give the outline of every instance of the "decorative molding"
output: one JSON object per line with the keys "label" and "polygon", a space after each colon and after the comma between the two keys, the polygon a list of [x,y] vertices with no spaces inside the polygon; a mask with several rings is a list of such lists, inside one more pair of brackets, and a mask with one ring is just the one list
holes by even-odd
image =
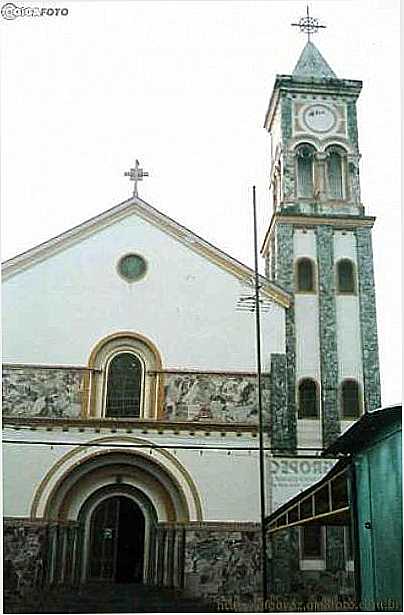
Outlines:
{"label": "decorative molding", "polygon": [[[161,372],[163,363],[161,355],[157,348],[151,340],[139,333],[131,331],[120,331],[99,340],[89,355],[88,367],[93,369],[98,367],[97,372],[105,372],[105,376],[91,377],[87,376],[87,380],[84,384],[89,393],[87,404],[83,406],[83,418],[87,416],[101,417],[104,409],[107,373],[105,367],[109,359],[119,350],[125,349],[131,350],[140,355],[145,365],[146,378],[143,384],[144,389],[141,412],[145,416],[159,418],[163,416],[164,408],[164,390],[163,377],[157,376]],[[148,366],[157,369],[154,373],[155,378],[149,378],[146,374],[153,374],[153,370],[147,369]]]}
{"label": "decorative molding", "polygon": [[257,371],[236,371],[214,370],[183,369],[181,368],[166,368],[168,369],[154,370],[148,370],[148,374],[173,374],[196,375],[220,375],[232,377],[241,376],[257,376]]}
{"label": "decorative molding", "polygon": [[[81,447],[76,447],[57,460],[42,480],[36,490],[32,501],[31,510],[31,519],[35,521],[40,501],[44,493],[46,487],[55,476],[57,472],[66,462],[78,456],[80,457],[76,462],[70,465],[52,488],[46,499],[45,511],[47,510],[48,504],[57,488],[64,480],[67,475],[76,467],[97,456],[118,453],[123,453],[131,455],[135,455],[143,459],[150,460],[150,456],[139,450],[128,452],[127,448],[115,448],[109,451],[102,450],[91,452],[91,447],[85,446]],[[156,458],[157,453],[173,464],[180,473],[188,486],[193,497],[196,515],[198,521],[202,521],[203,517],[201,497],[189,473],[183,465],[168,451],[159,449],[152,457],[152,462],[160,467],[162,471],[166,473],[184,496],[187,507],[190,506],[183,490],[177,479],[167,467],[160,461]],[[115,440],[121,444],[137,442],[153,447],[153,443],[143,439],[140,440],[136,438],[120,436],[116,438],[104,437],[87,442],[88,445],[95,445],[105,443],[113,444]]]}
{"label": "decorative molding", "polygon": [[[95,233],[133,214],[148,222],[179,241],[195,252],[212,262],[241,280],[249,280],[255,275],[253,270],[156,209],[138,197],[133,197],[128,200],[39,245],[4,262],[2,267],[4,281],[15,275],[85,239]],[[288,307],[291,298],[282,290],[262,276],[262,285],[261,292],[271,298],[284,307]]]}
{"label": "decorative molding", "polygon": [[61,369],[81,371],[92,371],[96,372],[103,371],[93,367],[82,366],[55,364],[52,365],[48,364],[35,364],[9,363],[2,363],[3,368],[14,369],[50,369]]}
{"label": "decorative molding", "polygon": [[269,250],[271,239],[277,224],[290,224],[296,226],[300,226],[304,228],[314,228],[323,225],[332,226],[336,230],[354,230],[360,228],[372,228],[376,219],[374,216],[330,216],[326,215],[320,216],[314,216],[310,214],[297,214],[274,213],[271,220],[269,227],[264,239],[261,249],[261,255],[266,256]]}
{"label": "decorative molding", "polygon": [[50,430],[59,430],[63,431],[71,429],[77,429],[81,430],[90,429],[96,430],[107,429],[118,431],[141,431],[148,430],[152,431],[169,432],[173,431],[196,432],[201,431],[239,433],[257,433],[257,426],[249,423],[230,423],[203,421],[204,422],[190,421],[172,421],[136,419],[88,418],[78,418],[74,419],[68,418],[57,418],[57,419],[33,417],[11,417],[5,416],[3,419],[3,427],[10,427],[18,430],[22,427],[29,427],[33,432],[39,429]]}

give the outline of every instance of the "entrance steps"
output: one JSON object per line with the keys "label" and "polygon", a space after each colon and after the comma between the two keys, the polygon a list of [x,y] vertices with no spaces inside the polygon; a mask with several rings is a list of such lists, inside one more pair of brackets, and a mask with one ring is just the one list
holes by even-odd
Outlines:
{"label": "entrance steps", "polygon": [[24,613],[150,613],[164,612],[195,613],[216,612],[215,606],[206,602],[201,599],[184,597],[181,591],[172,589],[136,584],[89,583],[74,587],[55,586],[44,592],[35,605],[13,612]]}

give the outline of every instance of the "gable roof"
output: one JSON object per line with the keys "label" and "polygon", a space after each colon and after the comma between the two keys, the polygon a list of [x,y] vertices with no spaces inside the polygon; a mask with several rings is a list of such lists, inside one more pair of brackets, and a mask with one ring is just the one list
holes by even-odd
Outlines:
{"label": "gable roof", "polygon": [[315,45],[310,41],[308,41],[305,46],[300,56],[292,74],[293,77],[301,77],[305,78],[309,77],[322,78],[337,78],[337,76],[328,64]]}
{"label": "gable roof", "polygon": [[[101,230],[131,215],[135,214],[182,243],[190,249],[206,258],[221,268],[229,272],[242,281],[249,283],[254,275],[252,269],[221,250],[139,198],[134,196],[129,199],[49,240],[34,247],[4,262],[2,266],[3,280],[10,278],[57,253],[62,251]],[[287,291],[260,275],[262,293],[284,307],[289,307],[291,300],[291,296]]]}

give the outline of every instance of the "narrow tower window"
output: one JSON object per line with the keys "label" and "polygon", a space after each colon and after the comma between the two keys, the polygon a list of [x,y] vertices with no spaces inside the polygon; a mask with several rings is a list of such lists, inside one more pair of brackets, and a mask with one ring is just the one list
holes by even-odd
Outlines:
{"label": "narrow tower window", "polygon": [[297,265],[296,278],[297,276],[297,291],[302,292],[314,292],[315,288],[314,283],[314,264],[312,260],[308,258],[302,258],[298,260]]}
{"label": "narrow tower window", "polygon": [[127,352],[122,352],[114,357],[111,361],[108,368],[106,407],[105,413],[107,417],[140,417],[140,406],[142,375],[142,364],[138,357],[134,354]]}
{"label": "narrow tower window", "polygon": [[313,418],[318,418],[317,386],[315,381],[310,379],[305,379],[300,382],[298,390],[298,419]]}
{"label": "narrow tower window", "polygon": [[359,417],[360,413],[360,400],[359,387],[358,383],[354,380],[348,379],[342,382],[341,389],[341,394],[342,416],[343,419],[355,419]]}
{"label": "narrow tower window", "polygon": [[314,147],[307,145],[302,145],[297,150],[297,193],[299,197],[308,198],[312,197],[314,188],[313,173]]}
{"label": "narrow tower window", "polygon": [[327,166],[328,187],[331,199],[343,199],[344,197],[343,179],[342,164],[342,158],[341,153],[335,150],[331,150],[328,155]]}
{"label": "narrow tower window", "polygon": [[337,264],[337,288],[338,292],[343,293],[351,294],[355,293],[355,281],[354,266],[351,260],[345,259],[341,259]]}

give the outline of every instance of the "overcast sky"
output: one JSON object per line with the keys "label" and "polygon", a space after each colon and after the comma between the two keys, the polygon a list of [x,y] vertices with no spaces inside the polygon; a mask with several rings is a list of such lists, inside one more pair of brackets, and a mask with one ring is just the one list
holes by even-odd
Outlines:
{"label": "overcast sky", "polygon": [[[123,174],[138,157],[150,176],[140,186],[140,197],[237,258],[252,266],[251,186],[256,183],[262,239],[271,214],[268,187],[270,142],[262,124],[276,73],[290,74],[307,39],[289,24],[305,14],[305,1],[155,1],[23,2],[15,5],[69,8],[68,16],[23,17],[8,22],[1,18],[2,50],[1,78],[2,82],[2,255],[5,260],[129,198],[132,187]],[[362,194],[367,214],[378,216],[373,236],[375,262],[383,404],[391,404],[401,399],[400,212],[399,0],[321,0],[310,3],[311,13],[327,25],[313,40],[339,77],[364,80],[363,90],[358,104]]]}

